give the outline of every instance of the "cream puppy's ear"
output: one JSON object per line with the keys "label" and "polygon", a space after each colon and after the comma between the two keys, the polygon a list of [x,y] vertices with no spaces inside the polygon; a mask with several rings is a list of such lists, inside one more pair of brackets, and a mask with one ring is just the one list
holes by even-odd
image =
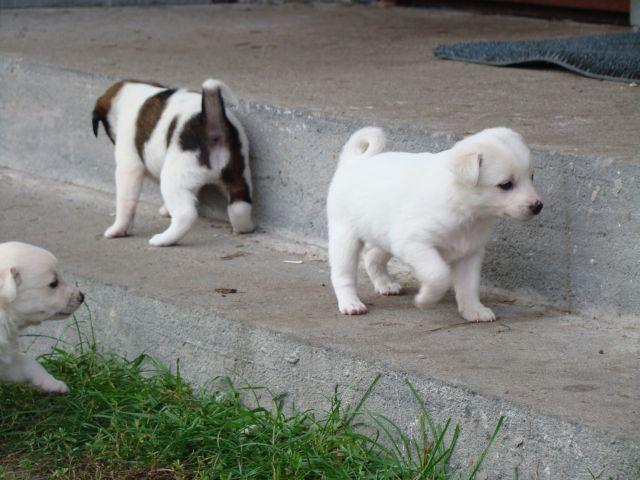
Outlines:
{"label": "cream puppy's ear", "polygon": [[17,287],[19,284],[19,274],[15,266],[0,272],[0,303],[8,304],[15,300],[17,293]]}
{"label": "cream puppy's ear", "polygon": [[453,158],[450,161],[450,169],[458,179],[462,183],[470,187],[474,187],[478,184],[480,172],[480,168],[482,163],[482,154],[477,152],[454,152]]}

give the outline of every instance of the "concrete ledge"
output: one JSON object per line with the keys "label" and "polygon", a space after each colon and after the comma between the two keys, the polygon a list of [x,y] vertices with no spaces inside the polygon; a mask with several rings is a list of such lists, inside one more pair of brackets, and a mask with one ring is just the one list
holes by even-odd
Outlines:
{"label": "concrete ledge", "polygon": [[[179,357],[182,370],[191,381],[202,386],[218,375],[229,375],[237,381],[267,386],[301,408],[322,406],[335,383],[350,387],[346,398],[358,398],[378,371],[385,375],[368,405],[407,428],[416,431],[417,409],[403,381],[409,377],[440,422],[451,416],[464,426],[456,461],[464,465],[482,450],[500,415],[507,417],[503,433],[487,460],[491,478],[511,478],[515,465],[520,467],[521,478],[587,478],[587,468],[629,478],[631,460],[640,460],[640,381],[637,364],[640,333],[634,318],[594,320],[492,296],[484,298],[501,319],[497,323],[476,325],[461,321],[450,299],[423,313],[412,307],[411,295],[380,299],[364,280],[360,286],[371,312],[362,318],[348,318],[337,313],[323,257],[268,235],[234,236],[226,224],[202,219],[181,247],[162,249],[147,247],[147,238],[167,223],[156,215],[157,204],[141,203],[135,237],[109,241],[99,237],[104,223],[108,223],[113,197],[97,191],[1,168],[0,172],[1,242],[14,237],[52,249],[86,292],[99,342],[130,357],[146,351],[171,366]],[[42,331],[57,335],[63,332],[64,324],[51,322]],[[238,294],[221,295],[216,288],[237,288]],[[410,295],[416,286],[403,282]]]}
{"label": "concrete ledge", "polygon": [[[496,398],[479,395],[475,391],[422,375],[411,374],[379,361],[359,359],[336,350],[309,345],[287,335],[231,321],[205,310],[188,310],[156,299],[132,295],[129,289],[97,283],[77,276],[77,280],[91,295],[90,307],[99,340],[110,349],[132,358],[143,352],[149,353],[171,367],[180,358],[180,369],[185,378],[197,385],[210,385],[218,376],[229,376],[237,385],[268,386],[273,394],[284,395],[287,404],[303,410],[327,408],[327,397],[339,384],[346,403],[356,404],[378,372],[383,376],[365,407],[384,415],[415,436],[419,436],[418,407],[404,381],[409,380],[419,392],[436,421],[443,423],[449,418],[462,428],[453,464],[470,467],[486,445],[500,416],[506,417],[501,433],[486,459],[483,469],[488,475],[480,478],[511,479],[516,466],[522,479],[589,479],[587,468],[597,473],[603,470],[614,478],[632,478],[631,460],[640,458],[640,444],[596,431],[563,419],[542,414],[531,409]],[[63,334],[63,326],[48,326],[38,331],[57,336]]]}
{"label": "concrete ledge", "polygon": [[[640,196],[640,165],[563,155],[548,151],[536,150],[536,180],[544,196],[545,209],[539,220],[531,224],[519,225],[505,222],[500,224],[490,244],[485,267],[486,283],[567,310],[590,311],[600,314],[640,312],[640,298],[637,294],[637,276],[640,265],[640,225],[637,207]],[[40,64],[18,58],[0,56],[0,104],[0,163],[56,179],[78,183],[105,191],[113,191],[113,149],[105,138],[93,139],[88,116],[96,97],[113,79]],[[266,231],[321,245],[325,242],[325,196],[339,150],[349,134],[365,123],[316,116],[308,113],[251,102],[242,102],[238,112],[248,131],[252,145],[257,223]],[[436,151],[448,147],[455,141],[454,137],[400,127],[389,128],[390,148],[409,151]],[[206,213],[214,215],[221,210],[213,194],[205,195]],[[147,198],[158,198],[156,188],[147,190]]]}

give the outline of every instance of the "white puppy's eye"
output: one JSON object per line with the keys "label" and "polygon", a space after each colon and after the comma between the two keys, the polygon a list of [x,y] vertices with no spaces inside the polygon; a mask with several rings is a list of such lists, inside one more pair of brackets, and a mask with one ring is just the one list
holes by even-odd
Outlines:
{"label": "white puppy's eye", "polygon": [[512,189],[513,187],[513,183],[510,181],[506,181],[501,183],[497,186],[501,189],[506,191]]}
{"label": "white puppy's eye", "polygon": [[56,279],[48,285],[50,289],[55,289],[59,286],[59,282],[58,279]]}

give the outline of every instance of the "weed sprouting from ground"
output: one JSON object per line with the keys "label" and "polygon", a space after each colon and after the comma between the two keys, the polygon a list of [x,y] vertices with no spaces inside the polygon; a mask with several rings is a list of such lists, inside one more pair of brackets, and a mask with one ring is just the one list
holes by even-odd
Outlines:
{"label": "weed sprouting from ground", "polygon": [[[117,355],[100,352],[90,334],[90,340],[85,339],[73,348],[57,346],[39,359],[47,370],[67,383],[72,392],[64,396],[47,396],[24,386],[0,385],[0,478],[157,479],[431,479],[474,478],[486,454],[486,449],[470,471],[454,471],[449,464],[459,435],[459,427],[451,429],[449,420],[442,426],[433,421],[414,387],[407,381],[408,391],[419,404],[419,438],[411,438],[388,418],[365,409],[364,405],[379,379],[374,380],[359,402],[352,406],[344,405],[337,389],[331,395],[327,412],[288,411],[276,397],[269,396],[268,406],[261,404],[260,397],[267,392],[261,389],[229,387],[218,393],[194,391],[178,373],[172,373],[159,362],[146,355],[129,360]],[[493,443],[502,423],[501,417],[487,447]],[[243,402],[249,394],[254,401]]]}

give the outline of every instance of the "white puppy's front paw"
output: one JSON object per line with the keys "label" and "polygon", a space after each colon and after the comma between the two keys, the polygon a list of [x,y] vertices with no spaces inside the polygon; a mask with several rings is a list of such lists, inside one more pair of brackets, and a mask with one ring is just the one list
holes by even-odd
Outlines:
{"label": "white puppy's front paw", "polygon": [[175,242],[164,234],[155,234],[149,241],[149,245],[154,246],[160,247],[165,246],[170,246],[174,244]]}
{"label": "white puppy's front paw", "polygon": [[374,285],[375,291],[381,295],[386,296],[395,296],[400,295],[401,291],[401,285],[396,282],[391,282],[385,283],[379,282]]}
{"label": "white puppy's front paw", "polygon": [[64,382],[58,380],[51,376],[35,379],[32,385],[36,388],[46,393],[63,394],[68,393],[69,390],[67,386]]}
{"label": "white puppy's front paw", "polygon": [[473,322],[492,322],[496,320],[496,316],[492,310],[482,305],[478,305],[478,306],[471,308],[460,309],[460,313],[463,318],[468,321]]}
{"label": "white puppy's front paw", "polygon": [[344,301],[339,303],[339,308],[340,312],[346,315],[359,315],[367,313],[367,308],[359,299],[355,298],[355,299]]}
{"label": "white puppy's front paw", "polygon": [[114,238],[123,237],[127,236],[126,228],[125,227],[121,227],[117,225],[113,225],[104,232],[104,237],[109,238]]}

